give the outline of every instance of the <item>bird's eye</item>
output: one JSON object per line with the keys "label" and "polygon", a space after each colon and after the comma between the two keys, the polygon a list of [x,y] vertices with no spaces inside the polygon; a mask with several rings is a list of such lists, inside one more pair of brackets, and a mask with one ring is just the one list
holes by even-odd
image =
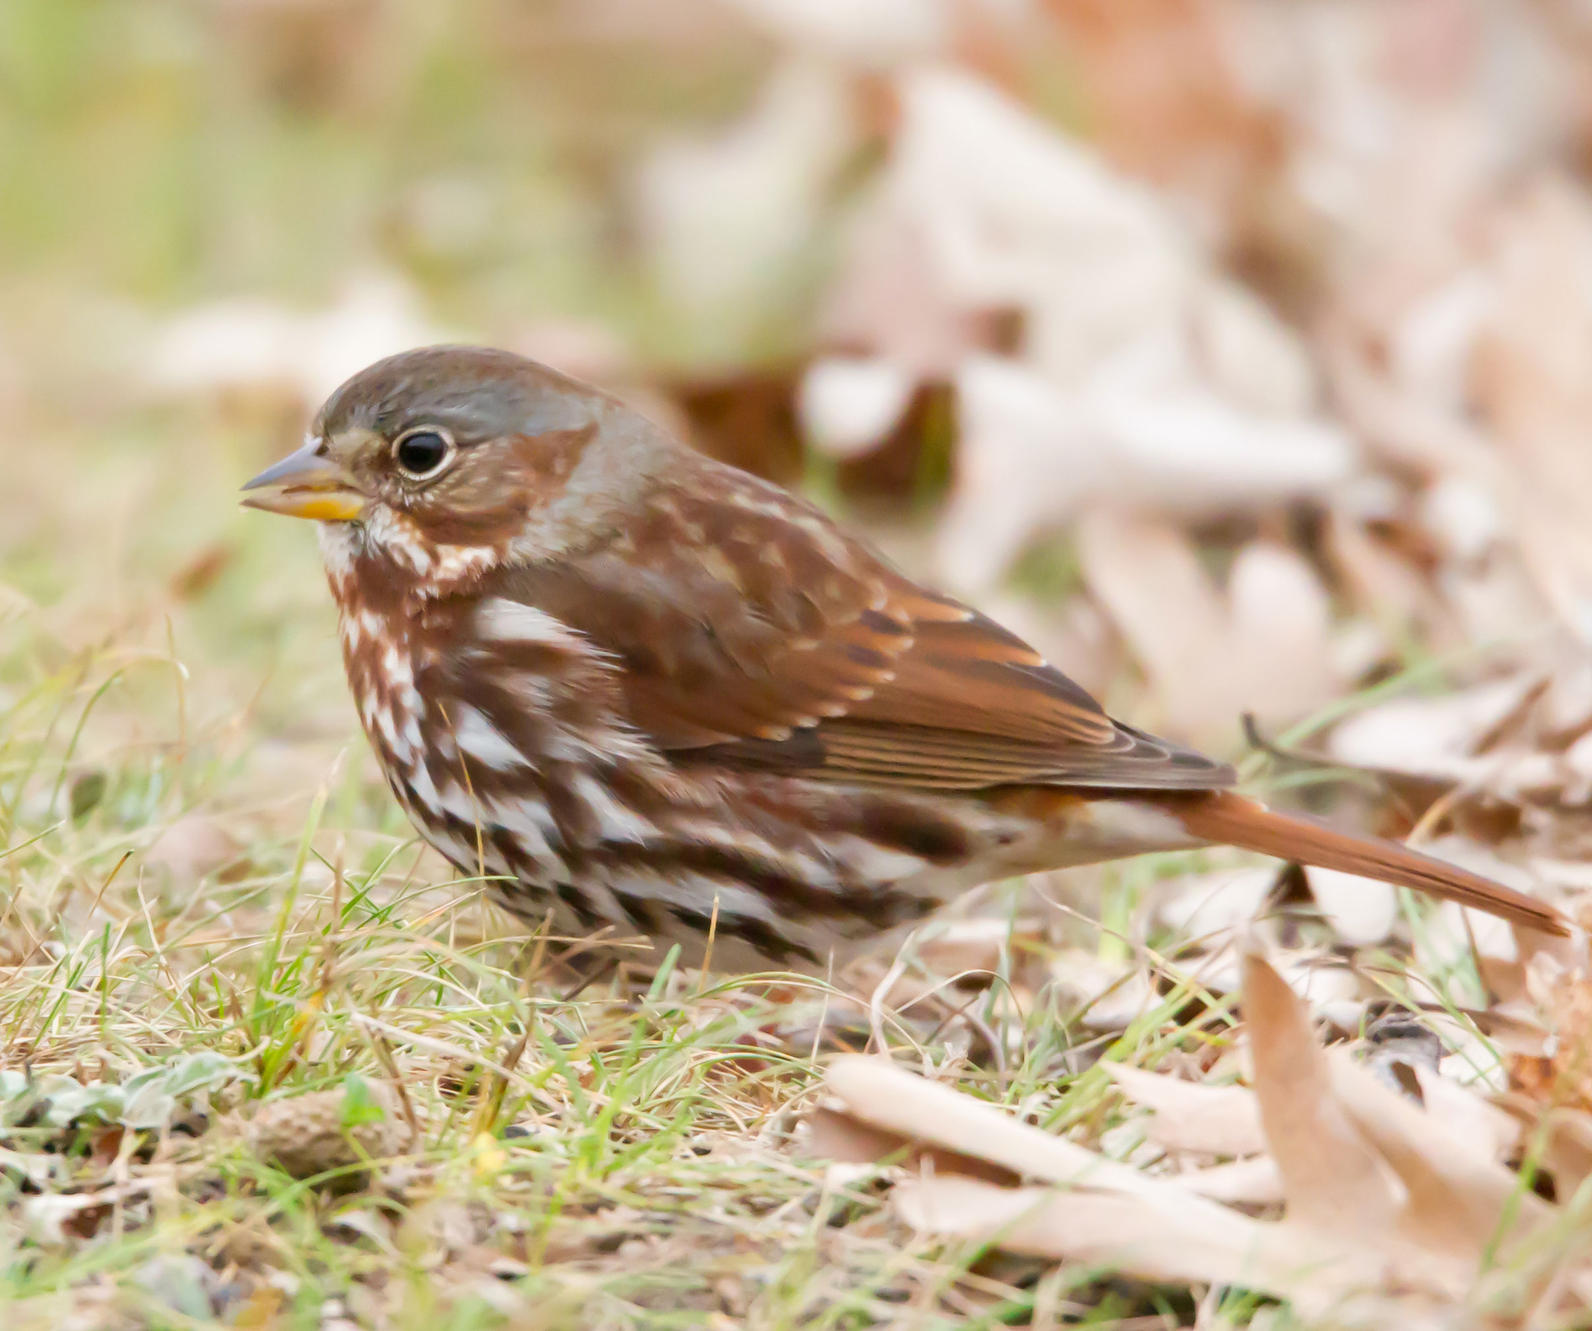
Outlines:
{"label": "bird's eye", "polygon": [[410,431],[399,438],[394,444],[394,456],[399,468],[411,478],[417,480],[426,479],[436,474],[450,459],[454,450],[453,442],[447,435],[434,428],[426,427]]}

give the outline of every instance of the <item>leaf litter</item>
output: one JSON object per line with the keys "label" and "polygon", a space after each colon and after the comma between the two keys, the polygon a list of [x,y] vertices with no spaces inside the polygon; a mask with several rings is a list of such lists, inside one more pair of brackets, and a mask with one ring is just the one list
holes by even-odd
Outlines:
{"label": "leaf litter", "polygon": [[[1552,1325],[1566,1310],[1564,1297],[1592,1276],[1584,1244],[1573,1236],[1586,1222],[1538,1197],[1528,1178],[1498,1161],[1494,1143],[1455,1113],[1437,1114],[1390,1088],[1342,1049],[1322,1049],[1306,1006],[1261,953],[1245,957],[1242,1037],[1252,1067],[1251,1086],[1213,1086],[1124,1066],[1111,1068],[1114,1082],[1132,1104],[1154,1112],[1149,1134],[1170,1158],[1221,1157],[1252,1166],[1250,1202],[1266,1202],[1273,1170],[1282,1205],[1258,1217],[1202,1194],[1201,1176],[1224,1165],[1163,1172],[1134,1169],[1014,1117],[1000,1108],[875,1057],[853,1056],[831,1062],[824,1082],[831,1101],[809,1123],[814,1151],[854,1163],[888,1165],[893,1205],[910,1226],[936,1235],[993,1244],[1029,1256],[1109,1266],[1151,1280],[1235,1286],[1287,1299],[1308,1315],[1345,1314],[1357,1324],[1448,1325],[1442,1311],[1458,1303],[1525,1315],[1531,1325]],[[1214,1193],[1234,1197],[1231,1163]]]}

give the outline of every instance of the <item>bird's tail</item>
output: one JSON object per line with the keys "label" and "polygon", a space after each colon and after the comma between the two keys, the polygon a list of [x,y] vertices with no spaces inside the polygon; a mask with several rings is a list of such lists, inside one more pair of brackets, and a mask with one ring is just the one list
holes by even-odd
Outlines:
{"label": "bird's tail", "polygon": [[1550,906],[1527,895],[1393,841],[1344,833],[1304,816],[1280,814],[1233,792],[1223,791],[1168,799],[1163,807],[1172,808],[1190,834],[1204,841],[1224,843],[1279,858],[1376,879],[1472,907],[1538,931],[1565,936],[1569,931],[1563,916]]}

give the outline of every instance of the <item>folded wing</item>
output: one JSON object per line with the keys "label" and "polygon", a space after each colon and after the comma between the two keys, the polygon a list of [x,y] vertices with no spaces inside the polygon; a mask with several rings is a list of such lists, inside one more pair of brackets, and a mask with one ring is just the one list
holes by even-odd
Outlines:
{"label": "folded wing", "polygon": [[967,789],[1021,783],[1155,790],[1217,789],[1233,783],[1231,768],[1112,720],[1090,696],[1015,635],[957,601],[922,589],[803,502],[740,473],[702,462],[702,474],[649,504],[636,528],[583,555],[512,570],[492,590],[539,608],[584,634],[623,665],[617,677],[631,722],[679,761],[704,760],[870,784]]}

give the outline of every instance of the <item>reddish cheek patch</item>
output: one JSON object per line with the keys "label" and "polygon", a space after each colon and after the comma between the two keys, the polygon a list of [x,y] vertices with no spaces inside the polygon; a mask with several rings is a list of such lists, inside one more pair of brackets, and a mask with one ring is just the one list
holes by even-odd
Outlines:
{"label": "reddish cheek patch", "polygon": [[574,430],[553,431],[534,436],[525,436],[515,440],[512,449],[512,470],[518,473],[520,484],[535,501],[544,501],[552,497],[567,482],[596,433],[595,424]]}
{"label": "reddish cheek patch", "polygon": [[555,432],[482,446],[461,460],[459,473],[411,512],[428,541],[438,545],[501,545],[515,538],[525,520],[559,497],[596,430],[593,425],[577,430]]}

